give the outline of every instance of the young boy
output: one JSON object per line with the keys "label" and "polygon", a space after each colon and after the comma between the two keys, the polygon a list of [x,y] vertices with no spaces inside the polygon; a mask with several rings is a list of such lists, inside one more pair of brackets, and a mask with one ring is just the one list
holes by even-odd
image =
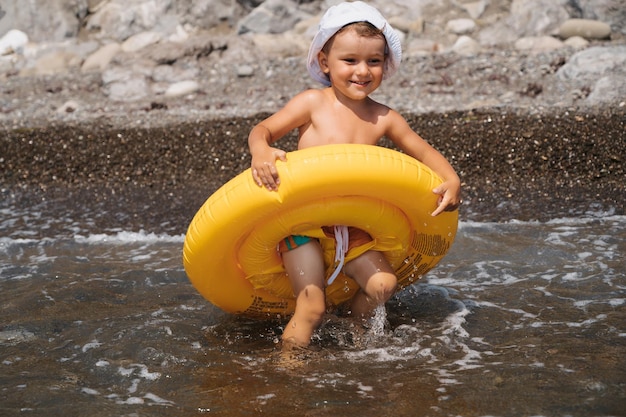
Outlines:
{"label": "young boy", "polygon": [[[299,131],[298,149],[329,144],[342,143],[376,144],[385,135],[406,153],[427,165],[443,179],[443,184],[432,191],[440,196],[432,215],[457,209],[460,201],[460,179],[446,159],[415,132],[399,113],[371,99],[369,95],[379,87],[383,79],[392,75],[398,68],[401,58],[400,40],[393,29],[376,9],[359,1],[332,6],[322,18],[319,29],[310,48],[307,66],[310,76],[328,87],[320,90],[312,89],[296,95],[279,111],[261,122],[251,130],[248,141],[252,159],[251,168],[255,182],[269,191],[277,190],[280,183],[275,164],[276,159],[286,160],[286,152],[270,145],[295,128]],[[302,236],[291,236],[279,245],[284,265],[291,282],[296,300],[295,312],[284,330],[282,338],[284,345],[307,346],[314,331],[320,325],[325,309],[325,268],[321,246],[318,240]],[[393,270],[381,252],[370,250],[344,264],[343,272],[354,279],[362,289],[352,299],[351,314],[361,318],[368,318],[377,306],[385,303],[395,292],[397,280]],[[371,240],[368,234],[359,229],[349,228],[350,246]]]}

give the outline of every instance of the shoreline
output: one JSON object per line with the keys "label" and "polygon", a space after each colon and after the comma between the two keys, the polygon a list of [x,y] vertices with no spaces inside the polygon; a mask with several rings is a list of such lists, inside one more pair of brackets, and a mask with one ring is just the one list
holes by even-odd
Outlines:
{"label": "shoreline", "polygon": [[[143,128],[106,121],[95,122],[57,123],[28,128],[1,128],[5,151],[2,158],[1,193],[6,204],[22,207],[43,204],[51,214],[70,211],[81,217],[81,210],[107,213],[97,227],[105,230],[120,222],[130,229],[184,233],[191,218],[207,197],[221,185],[249,166],[250,159],[245,139],[250,128],[265,115],[259,114],[253,117],[227,118],[195,121],[181,120],[160,126]],[[626,142],[626,109],[619,107],[590,110],[553,109],[545,113],[491,109],[421,114],[404,114],[411,126],[449,159],[463,180],[463,203],[459,219],[471,221],[547,220],[596,213],[624,214]],[[279,145],[286,150],[295,150],[295,136],[282,139]],[[380,145],[391,146],[384,138]],[[71,203],[81,201],[82,208]]]}

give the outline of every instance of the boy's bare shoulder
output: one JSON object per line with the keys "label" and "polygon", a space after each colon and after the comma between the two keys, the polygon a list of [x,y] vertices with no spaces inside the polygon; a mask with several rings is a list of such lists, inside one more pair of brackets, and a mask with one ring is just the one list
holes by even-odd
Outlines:
{"label": "boy's bare shoulder", "polygon": [[324,93],[320,90],[313,89],[309,89],[299,93],[293,97],[285,107],[292,110],[296,109],[300,109],[304,112],[307,108],[309,111],[322,105],[324,98]]}
{"label": "boy's bare shoulder", "polygon": [[313,89],[308,89],[301,92],[294,97],[294,99],[312,101],[316,102],[324,99],[325,95],[323,91],[324,90],[315,89],[311,88]]}

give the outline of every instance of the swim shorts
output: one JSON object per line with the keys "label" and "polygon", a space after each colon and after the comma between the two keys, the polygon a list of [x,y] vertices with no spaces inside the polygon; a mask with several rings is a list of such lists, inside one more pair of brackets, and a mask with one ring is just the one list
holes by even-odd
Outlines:
{"label": "swim shorts", "polygon": [[313,239],[308,236],[296,235],[292,235],[284,239],[279,242],[279,249],[278,247],[280,253],[287,252],[307,243]]}
{"label": "swim shorts", "polygon": [[[348,227],[349,239],[348,252],[352,249],[363,245],[372,242],[372,239],[370,235],[361,229],[354,227]],[[299,235],[292,235],[280,241],[278,249],[280,253],[287,252],[307,243],[313,239],[312,237]],[[321,229],[327,237],[334,240],[335,239],[333,227],[326,226]]]}

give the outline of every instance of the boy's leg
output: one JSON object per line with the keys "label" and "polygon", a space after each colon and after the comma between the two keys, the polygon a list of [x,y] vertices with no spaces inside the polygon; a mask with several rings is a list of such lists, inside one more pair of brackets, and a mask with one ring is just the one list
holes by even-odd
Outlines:
{"label": "boy's leg", "polygon": [[282,336],[283,342],[299,346],[308,346],[313,333],[320,324],[326,308],[324,286],[325,272],[323,254],[320,244],[317,240],[312,240],[296,248],[282,253],[282,259],[296,297],[296,305],[295,312],[285,329]]}
{"label": "boy's leg", "polygon": [[354,296],[351,305],[351,312],[353,316],[361,318],[369,318],[376,307],[383,304],[395,293],[397,286],[397,278],[393,270],[384,256],[381,252],[370,250],[351,261],[346,264],[344,268],[344,272],[355,280],[361,288],[358,293]]}

